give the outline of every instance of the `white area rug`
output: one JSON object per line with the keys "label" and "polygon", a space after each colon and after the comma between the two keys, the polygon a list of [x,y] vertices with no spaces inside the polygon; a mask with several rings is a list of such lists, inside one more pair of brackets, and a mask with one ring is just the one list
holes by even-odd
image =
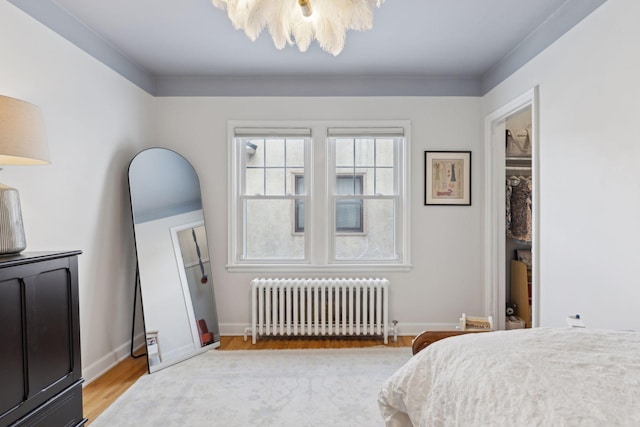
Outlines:
{"label": "white area rug", "polygon": [[411,348],[374,348],[300,350],[267,350],[227,351],[213,350],[153,374],[142,377],[90,425],[94,427],[149,426],[209,426],[232,427],[236,426],[319,427],[382,426],[383,422],[378,409],[377,395],[384,381],[411,357]]}

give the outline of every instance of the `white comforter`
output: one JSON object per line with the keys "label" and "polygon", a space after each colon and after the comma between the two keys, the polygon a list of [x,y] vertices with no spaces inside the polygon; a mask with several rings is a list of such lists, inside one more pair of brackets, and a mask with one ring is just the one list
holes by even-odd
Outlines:
{"label": "white comforter", "polygon": [[387,427],[420,426],[640,426],[640,333],[607,331],[576,328],[556,329],[537,328],[455,336],[434,343],[417,354],[393,375],[384,385],[379,394],[378,403]]}

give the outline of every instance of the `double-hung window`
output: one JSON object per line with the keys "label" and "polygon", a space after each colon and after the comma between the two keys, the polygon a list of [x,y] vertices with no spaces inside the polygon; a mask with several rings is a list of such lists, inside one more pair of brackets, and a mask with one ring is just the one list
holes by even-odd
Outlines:
{"label": "double-hung window", "polygon": [[[401,227],[403,223],[402,218],[404,193],[402,156],[405,139],[403,128],[328,128],[329,157],[329,190],[328,200],[335,229],[330,241],[331,260],[338,263],[398,263],[402,257],[400,246],[403,239]],[[362,234],[341,233],[340,227],[355,220],[360,220],[361,230]]]}
{"label": "double-hung window", "polygon": [[276,269],[280,271],[331,269],[356,271],[366,265],[368,269],[406,269],[409,265],[409,174],[407,158],[409,126],[407,122],[386,122],[381,126],[367,121],[367,127],[343,122],[321,122],[314,121],[290,127],[270,126],[251,127],[244,121],[241,126],[229,123],[232,142],[230,161],[229,222],[229,269]]}
{"label": "double-hung window", "polygon": [[296,177],[305,177],[310,137],[310,129],[237,129],[234,143],[237,152],[238,172],[236,204],[238,211],[237,239],[239,252],[238,259],[248,263],[263,262],[299,262],[308,258],[306,252],[305,233],[292,233],[293,215],[292,204],[303,212],[308,199],[305,192],[296,191]]}

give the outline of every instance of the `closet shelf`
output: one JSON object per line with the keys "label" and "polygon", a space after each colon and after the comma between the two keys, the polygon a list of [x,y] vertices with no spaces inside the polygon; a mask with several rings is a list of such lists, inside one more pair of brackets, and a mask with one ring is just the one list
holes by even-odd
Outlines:
{"label": "closet shelf", "polygon": [[532,162],[531,157],[515,156],[506,156],[506,164],[505,166],[507,171],[530,171],[533,169],[531,168]]}

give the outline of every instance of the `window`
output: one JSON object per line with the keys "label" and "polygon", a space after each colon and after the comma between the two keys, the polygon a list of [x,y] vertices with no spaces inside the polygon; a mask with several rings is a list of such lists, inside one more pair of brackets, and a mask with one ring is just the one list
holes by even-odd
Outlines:
{"label": "window", "polygon": [[242,153],[240,157],[241,165],[240,189],[238,199],[242,220],[241,236],[242,260],[305,260],[305,234],[292,235],[290,225],[293,219],[289,215],[291,202],[303,208],[306,198],[304,192],[294,191],[294,176],[304,176],[306,151],[309,141],[308,130],[299,135],[290,131],[282,130],[270,135],[253,135],[249,133],[238,138],[236,142],[238,150]]}
{"label": "window", "polygon": [[[399,237],[397,213],[401,212],[402,195],[398,193],[401,168],[397,158],[404,140],[397,134],[387,135],[384,130],[372,129],[356,129],[330,128],[328,132],[333,170],[332,174],[336,176],[336,186],[330,192],[330,199],[335,211],[333,216],[337,231],[333,236],[332,259],[339,262],[396,262],[401,256],[398,252],[397,241]],[[353,216],[353,211],[362,207],[362,221],[366,223],[366,235],[346,235],[338,233],[339,227],[345,221],[342,215]],[[343,207],[350,207],[349,211],[344,212]]]}
{"label": "window", "polygon": [[366,265],[370,268],[407,268],[409,264],[408,167],[406,158],[408,123],[393,127],[331,127],[335,123],[312,122],[303,127],[247,127],[230,124],[233,148],[230,158],[229,268],[272,268],[281,271],[326,268],[350,270]]}

